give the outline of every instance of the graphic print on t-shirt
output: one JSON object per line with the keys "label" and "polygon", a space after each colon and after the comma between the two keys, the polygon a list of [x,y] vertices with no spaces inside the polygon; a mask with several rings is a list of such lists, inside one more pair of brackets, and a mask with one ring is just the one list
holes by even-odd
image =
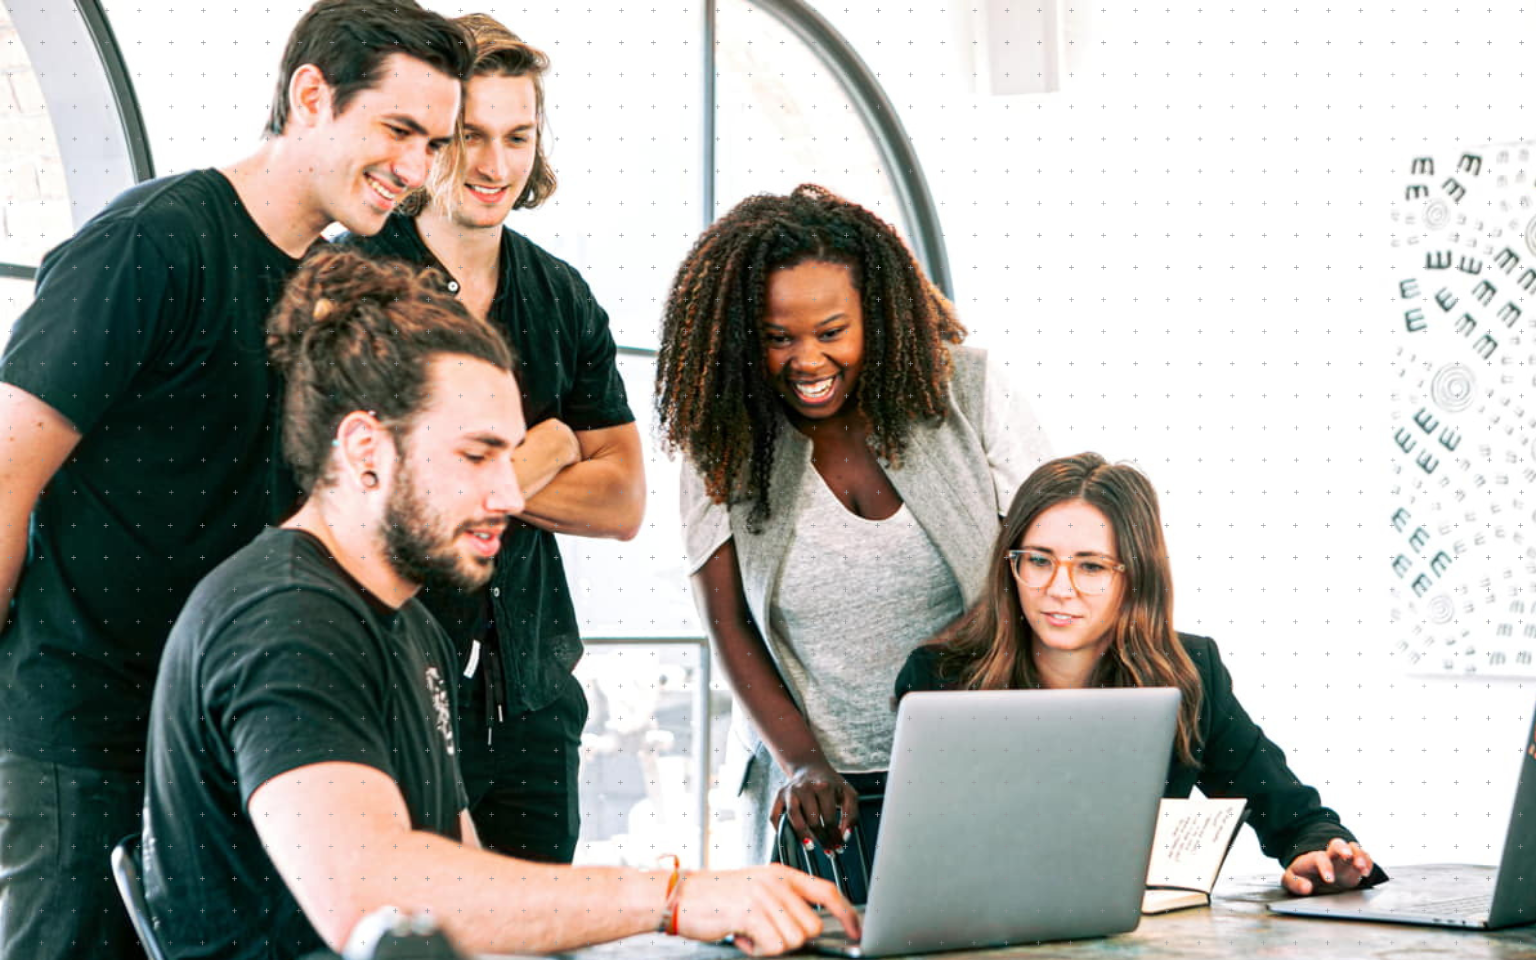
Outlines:
{"label": "graphic print on t-shirt", "polygon": [[436,728],[443,738],[448,756],[455,756],[455,748],[451,720],[450,704],[447,689],[438,668],[434,666],[426,668],[425,679],[429,696],[436,711]]}

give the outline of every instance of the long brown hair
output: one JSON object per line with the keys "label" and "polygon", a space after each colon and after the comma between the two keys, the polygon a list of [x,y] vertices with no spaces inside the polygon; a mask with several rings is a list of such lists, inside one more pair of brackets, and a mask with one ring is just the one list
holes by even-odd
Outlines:
{"label": "long brown hair", "polygon": [[1110,629],[1110,641],[1090,683],[1097,687],[1175,687],[1183,694],[1174,743],[1182,763],[1193,764],[1202,691],[1198,672],[1174,630],[1172,580],[1156,493],[1148,479],[1131,465],[1109,463],[1096,453],[1051,460],[1033,472],[1016,493],[991,554],[991,563],[981,598],[956,625],[933,642],[940,644],[940,672],[958,679],[962,689],[1030,689],[1042,686],[1032,652],[1034,635],[1022,612],[1017,585],[1008,563],[1008,553],[1019,544],[1032,523],[1050,507],[1079,500],[1099,510],[1110,521],[1120,562],[1126,565],[1120,609]]}
{"label": "long brown hair", "polygon": [[332,246],[311,255],[292,278],[267,324],[269,358],[285,377],[283,449],[305,494],[326,483],[333,439],[342,420],[356,410],[371,410],[396,432],[397,441],[428,401],[429,362],[437,353],[465,354],[512,373],[515,356],[498,331],[466,311],[439,271],[393,260],[373,259],[346,248]]}
{"label": "long brown hair", "polygon": [[865,329],[864,364],[857,391],[858,406],[868,419],[875,451],[898,463],[913,424],[944,417],[952,363],[948,346],[962,342],[966,332],[948,300],[931,284],[896,231],[870,211],[819,186],[805,183],[788,196],[758,195],[744,201],[703,232],[676,275],[666,307],[656,374],[657,425],[667,449],[687,454],[714,503],[752,503],[749,521],[756,526],[769,517],[768,488],[779,425],[779,399],[764,373],[764,349],[760,324],[767,311],[770,274],[810,261],[847,266],[861,301]]}
{"label": "long brown hair", "polygon": [[[513,205],[513,210],[537,208],[555,192],[559,181],[546,153],[547,126],[543,77],[550,67],[549,57],[487,14],[475,13],[457,17],[452,21],[470,36],[476,54],[468,80],[483,76],[530,77],[534,88],[536,116],[534,161],[525,185]],[[456,202],[457,188],[466,178],[467,159],[463,146],[463,112],[461,108],[455,138],[438,154],[424,187],[411,192],[401,199],[400,208],[403,215],[416,216],[430,200],[446,210]],[[463,107],[467,110],[467,91]]]}

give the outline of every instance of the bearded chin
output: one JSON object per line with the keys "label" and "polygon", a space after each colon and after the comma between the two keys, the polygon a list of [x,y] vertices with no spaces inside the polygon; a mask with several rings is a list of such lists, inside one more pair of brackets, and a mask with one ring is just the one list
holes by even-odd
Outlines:
{"label": "bearded chin", "polygon": [[479,591],[489,580],[494,568],[493,559],[480,557],[464,558],[454,547],[452,533],[441,539],[434,534],[436,526],[412,489],[408,481],[399,485],[391,492],[384,519],[386,552],[388,560],[395,572],[407,581],[423,587],[468,592]]}
{"label": "bearded chin", "polygon": [[389,562],[394,570],[407,581],[429,589],[449,589],[457,591],[473,592],[482,588],[490,578],[492,564],[487,561],[468,568],[448,550],[432,550],[408,530],[397,527],[390,527],[386,539]]}

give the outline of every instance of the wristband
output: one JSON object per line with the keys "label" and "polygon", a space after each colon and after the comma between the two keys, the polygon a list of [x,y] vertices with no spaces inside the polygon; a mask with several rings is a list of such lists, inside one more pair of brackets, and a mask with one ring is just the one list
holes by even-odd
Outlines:
{"label": "wristband", "polygon": [[667,882],[665,893],[665,904],[661,920],[655,932],[676,935],[677,931],[676,909],[684,876],[681,870],[679,858],[671,853],[660,857],[661,864],[670,863],[671,872]]}
{"label": "wristband", "polygon": [[664,916],[667,926],[665,931],[668,935],[675,936],[679,935],[680,912],[680,900],[683,887],[689,875],[685,872],[680,871],[676,884],[672,889]]}

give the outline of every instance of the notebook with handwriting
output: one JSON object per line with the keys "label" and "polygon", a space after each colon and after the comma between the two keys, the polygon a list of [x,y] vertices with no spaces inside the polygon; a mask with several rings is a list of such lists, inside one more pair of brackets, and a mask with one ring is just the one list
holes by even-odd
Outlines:
{"label": "notebook with handwriting", "polygon": [[1230,799],[1165,799],[1161,801],[1142,910],[1143,914],[1154,914],[1207,905],[1223,864],[1239,828],[1246,817],[1246,800]]}

